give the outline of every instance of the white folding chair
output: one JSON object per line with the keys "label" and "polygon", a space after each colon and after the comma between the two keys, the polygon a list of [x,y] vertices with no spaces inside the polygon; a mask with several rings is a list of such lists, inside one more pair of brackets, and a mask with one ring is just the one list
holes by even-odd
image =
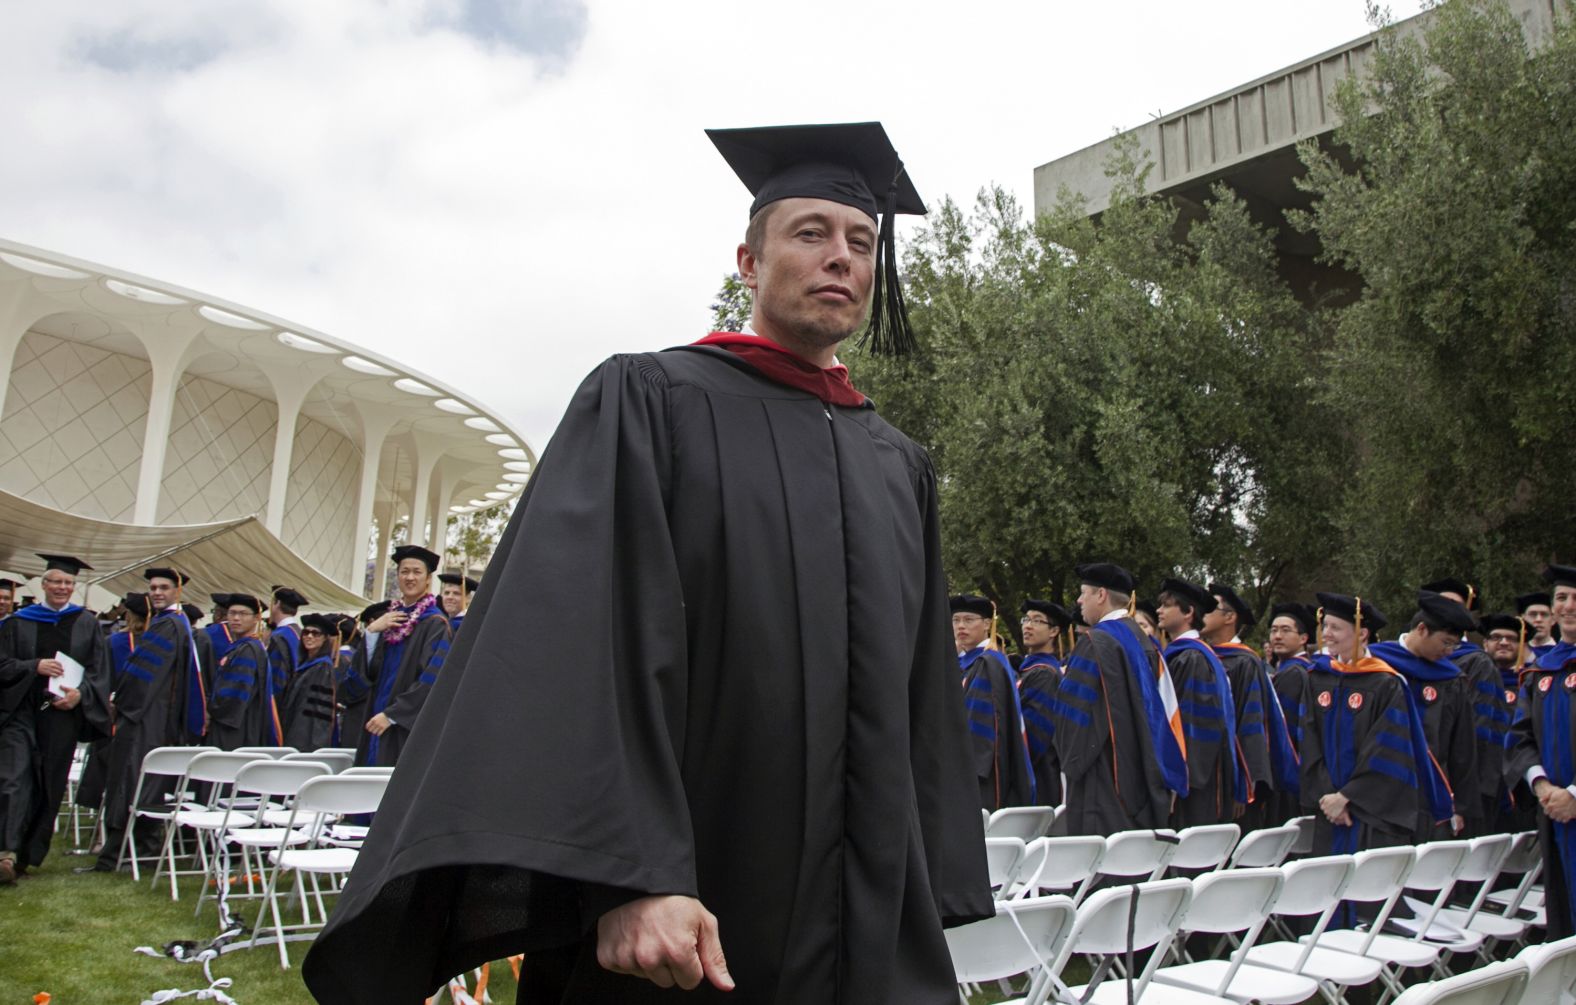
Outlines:
{"label": "white folding chair", "polygon": [[[183,875],[209,875],[209,862],[206,838],[219,831],[228,817],[231,786],[242,767],[266,756],[255,753],[215,751],[202,752],[189,762],[184,778],[184,785],[207,785],[209,794],[205,804],[197,808],[181,807],[173,812],[167,825],[163,850],[152,881],[156,884],[160,873],[168,868],[171,899],[178,900],[178,876]],[[175,837],[182,828],[190,828],[195,835],[196,869],[178,870],[174,848]]]}
{"label": "white folding chair", "polygon": [[[265,871],[258,850],[305,843],[311,836],[304,831],[290,831],[281,826],[270,826],[272,814],[284,812],[288,820],[289,809],[271,809],[271,797],[281,797],[287,807],[302,786],[310,779],[333,774],[330,766],[318,761],[290,760],[265,758],[243,765],[236,775],[232,789],[234,797],[226,803],[226,812],[216,831],[218,838],[214,843],[214,854],[210,856],[209,878],[216,889],[228,896],[260,897],[260,891],[254,886],[253,877]],[[245,878],[245,894],[230,893],[229,845],[236,845],[242,856],[241,875]],[[200,892],[196,910],[199,915],[210,883],[205,881]],[[242,808],[241,796],[258,796],[255,805]]]}
{"label": "white folding chair", "polygon": [[1470,851],[1457,874],[1457,882],[1478,883],[1477,892],[1466,908],[1442,907],[1436,914],[1436,922],[1483,937],[1482,943],[1476,951],[1481,963],[1493,962],[1489,950],[1498,941],[1518,941],[1524,934],[1528,926],[1525,922],[1500,916],[1483,910],[1492,887],[1502,872],[1502,866],[1517,840],[1513,834],[1499,834],[1472,839]]}
{"label": "white folding chair", "polygon": [[374,775],[388,776],[394,772],[394,768],[386,766],[352,766],[342,770],[337,774],[349,776]]}
{"label": "white folding chair", "polygon": [[126,859],[128,849],[131,853],[131,871],[134,880],[140,881],[139,861],[133,836],[138,818],[158,821],[167,832],[170,818],[181,805],[185,790],[178,783],[173,799],[169,804],[147,807],[141,806],[141,799],[149,777],[164,777],[183,778],[192,759],[203,753],[218,749],[210,746],[164,746],[148,751],[144,756],[130,804],[125,830],[117,859],[117,867]]}
{"label": "white folding chair", "polygon": [[1567,1005],[1576,1000],[1576,936],[1551,942],[1526,947],[1514,958],[1527,965],[1529,972],[1528,981],[1521,1000],[1529,1005]]}
{"label": "white folding chair", "polygon": [[1075,905],[1081,903],[1098,872],[1099,863],[1105,852],[1106,840],[1098,836],[1054,836],[1038,839],[1045,853],[1036,872],[1031,876],[1026,872],[1020,873],[1021,896],[1032,896],[1041,891],[1066,892],[1071,896]]}
{"label": "white folding chair", "polygon": [[1302,975],[1315,981],[1330,1002],[1344,1001],[1344,988],[1369,984],[1379,978],[1383,964],[1370,958],[1321,946],[1318,938],[1325,932],[1356,872],[1354,856],[1336,855],[1298,860],[1281,867],[1286,881],[1272,913],[1277,917],[1317,917],[1313,931],[1306,942],[1293,939],[1256,945],[1247,954],[1247,962],[1256,966]]}
{"label": "white folding chair", "polygon": [[1277,867],[1284,863],[1299,837],[1299,826],[1289,824],[1281,826],[1252,831],[1243,837],[1234,849],[1228,863],[1228,868],[1256,868]]}
{"label": "white folding chair", "polygon": [[1222,935],[1241,934],[1241,942],[1228,959],[1193,960],[1156,969],[1145,1002],[1169,1000],[1158,993],[1163,988],[1182,988],[1233,1001],[1255,1000],[1268,1005],[1296,1005],[1318,994],[1319,988],[1313,979],[1245,964],[1280,895],[1285,880],[1280,868],[1220,870],[1194,878],[1192,898],[1179,924],[1183,933]]}
{"label": "white folding chair", "polygon": [[335,750],[325,748],[314,751],[297,751],[284,754],[279,760],[286,761],[296,761],[300,760],[324,763],[336,774],[353,766],[354,760],[354,753]]}
{"label": "white folding chair", "polygon": [[1348,902],[1382,904],[1368,929],[1327,929],[1316,938],[1305,934],[1300,941],[1314,942],[1320,947],[1367,957],[1381,964],[1380,978],[1391,994],[1399,994],[1404,988],[1400,978],[1401,971],[1413,967],[1431,967],[1440,955],[1437,947],[1381,933],[1390,915],[1404,893],[1405,882],[1416,861],[1416,850],[1412,845],[1368,850],[1355,854],[1353,875],[1343,897]]}
{"label": "white folding chair", "polygon": [[1490,892],[1486,901],[1500,917],[1523,921],[1534,927],[1544,927],[1546,923],[1543,908],[1542,891],[1535,886],[1541,876],[1543,861],[1542,847],[1536,831],[1524,831],[1516,834],[1512,849],[1501,866],[1501,875],[1518,875],[1522,877],[1514,888]]}
{"label": "white folding chair", "polygon": [[[1174,939],[1178,923],[1187,907],[1193,890],[1190,880],[1170,879],[1107,888],[1093,892],[1077,911],[1077,917],[1057,959],[1039,985],[1033,985],[1024,1002],[1035,1005],[1054,993],[1059,1002],[1110,1005],[1126,1002],[1130,982],[1134,1001],[1142,1001],[1154,973]],[[1068,989],[1059,978],[1073,954],[1095,958],[1088,984]],[[1113,976],[1112,971],[1118,959],[1130,951],[1137,953],[1153,948],[1149,961],[1138,975]]]}
{"label": "white folding chair", "polygon": [[[1522,994],[1528,978],[1528,967],[1518,959],[1496,963],[1452,977],[1411,987],[1395,1000],[1394,1005],[1513,1005],[1524,1000]],[[1526,1001],[1526,1005],[1546,1005],[1542,1002]]]}
{"label": "white folding chair", "polygon": [[985,838],[988,873],[990,883],[997,899],[1006,898],[1021,869],[1026,851],[1026,845],[1021,839],[1013,837]]}
{"label": "white folding chair", "polygon": [[[327,923],[327,911],[316,877],[348,875],[359,852],[354,848],[321,846],[318,838],[330,817],[376,812],[389,781],[388,776],[370,775],[354,776],[334,775],[310,779],[302,785],[292,806],[292,817],[284,830],[293,832],[303,825],[313,837],[305,848],[279,847],[267,853],[272,867],[249,945],[254,947],[268,930],[276,942],[282,969],[289,969],[286,928],[304,933],[290,938],[315,937],[315,931]],[[294,894],[301,902],[302,921],[287,926],[282,922],[278,893],[279,875],[286,870],[294,873]],[[312,876],[312,895],[309,899],[302,875]],[[266,929],[263,923],[265,914],[270,914],[274,924]]]}
{"label": "white folding chair", "polygon": [[1241,836],[1241,829],[1236,823],[1191,826],[1177,832],[1178,842],[1166,868],[1173,870],[1184,870],[1192,872],[1218,869],[1226,862]]}
{"label": "white folding chair", "polygon": [[234,753],[263,754],[275,759],[283,758],[286,754],[297,752],[297,748],[290,746],[246,746],[235,748]]}
{"label": "white folding chair", "polygon": [[[1432,903],[1407,895],[1402,901],[1415,913],[1415,917],[1390,917],[1389,926],[1416,940],[1434,943],[1445,951],[1435,965],[1436,974],[1441,978],[1449,974],[1445,965],[1448,953],[1459,952],[1475,954],[1483,943],[1483,936],[1441,921],[1438,916],[1448,902],[1452,891],[1463,871],[1481,876],[1486,861],[1497,856],[1502,859],[1505,845],[1477,840],[1431,841],[1418,847],[1418,860],[1407,882],[1408,890],[1437,893]],[[1455,859],[1446,854],[1430,854],[1442,846],[1448,852],[1459,849],[1460,857]]]}
{"label": "white folding chair", "polygon": [[1106,848],[1098,866],[1098,874],[1102,877],[1130,880],[1146,880],[1158,875],[1167,867],[1178,846],[1177,834],[1170,830],[1136,830],[1115,833],[1106,838]]}
{"label": "white folding chair", "polygon": [[1067,897],[1053,896],[997,904],[997,916],[944,932],[963,1001],[969,1001],[961,986],[992,980],[1001,980],[1023,974],[1031,974],[1031,984],[1041,970],[1055,960],[1074,920],[1075,908]]}
{"label": "white folding chair", "polygon": [[1002,808],[990,814],[986,827],[986,837],[1015,837],[1027,843],[1039,837],[1047,835],[1055,819],[1055,812],[1052,807],[1028,806]]}
{"label": "white folding chair", "polygon": [[1291,818],[1285,825],[1298,827],[1298,835],[1289,852],[1290,856],[1306,856],[1312,853],[1315,830],[1315,818],[1310,815]]}

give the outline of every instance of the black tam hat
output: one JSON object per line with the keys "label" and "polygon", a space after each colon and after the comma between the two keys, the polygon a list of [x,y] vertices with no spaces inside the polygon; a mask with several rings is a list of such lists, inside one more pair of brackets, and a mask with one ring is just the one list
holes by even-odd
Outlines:
{"label": "black tam hat", "polygon": [[38,557],[46,562],[45,571],[60,571],[74,577],[79,575],[82,570],[91,570],[92,566],[81,560],[71,556],[53,555],[38,553]]}
{"label": "black tam hat", "polygon": [[306,597],[294,589],[286,586],[274,586],[272,593],[273,600],[284,606],[296,609],[311,603]]}
{"label": "black tam hat", "polygon": [[310,613],[301,617],[300,623],[303,628],[313,628],[327,635],[335,635],[339,629],[339,624],[337,616],[314,613]]}
{"label": "black tam hat", "polygon": [[429,574],[437,569],[440,563],[440,559],[438,555],[428,549],[414,545],[405,545],[394,549],[391,556],[392,560],[397,564],[407,559],[418,559],[426,565]]}
{"label": "black tam hat", "polygon": [[149,598],[146,593],[134,593],[129,594],[122,598],[121,605],[128,612],[143,618],[149,617],[151,612]]}
{"label": "black tam hat", "polygon": [[0,578],[0,589],[6,589],[15,590],[23,584],[20,582],[6,578]]}
{"label": "black tam hat", "polygon": [[463,576],[457,573],[441,573],[437,578],[444,584],[456,586],[463,584],[464,592],[468,594],[474,594],[479,588],[479,582],[471,577]]}
{"label": "black tam hat", "polygon": [[227,608],[237,606],[247,607],[254,615],[261,613],[263,605],[260,599],[252,595],[241,593],[233,593],[225,595],[215,595],[215,597],[224,596],[225,600],[223,607]]}
{"label": "black tam hat", "polygon": [[1250,607],[1242,600],[1231,586],[1217,582],[1211,582],[1208,587],[1209,591],[1237,614],[1238,627],[1245,630],[1252,627],[1256,623],[1256,619]]}
{"label": "black tam hat", "polygon": [[181,604],[181,609],[189,622],[194,625],[203,620],[207,616],[197,605],[189,603]]}
{"label": "black tam hat", "polygon": [[1486,636],[1495,631],[1507,631],[1517,634],[1519,639],[1524,633],[1531,635],[1529,627],[1525,625],[1521,618],[1505,613],[1493,613],[1485,616],[1480,620],[1477,627],[1479,632]]}
{"label": "black tam hat", "polygon": [[1026,614],[1032,611],[1043,614],[1055,625],[1062,628],[1068,627],[1072,622],[1071,616],[1066,609],[1055,603],[1045,600],[1031,598],[1024,601],[1022,605],[1022,611]]}
{"label": "black tam hat", "polygon": [[1419,590],[1417,599],[1419,610],[1425,624],[1432,630],[1465,633],[1474,629],[1477,625],[1466,606],[1437,592],[1428,590]]}
{"label": "black tam hat", "polygon": [[368,624],[380,617],[389,610],[391,605],[389,601],[383,600],[368,606],[359,614],[358,619],[363,625]]}
{"label": "black tam hat", "polygon": [[1155,601],[1147,599],[1141,599],[1134,602],[1134,609],[1145,613],[1157,627],[1159,623],[1158,612],[1158,607]]}
{"label": "black tam hat", "polygon": [[949,606],[952,613],[971,613],[986,618],[992,617],[994,608],[990,600],[982,596],[963,594],[949,597]]}
{"label": "black tam hat", "polygon": [[1306,605],[1299,603],[1289,602],[1274,605],[1270,611],[1272,621],[1280,617],[1288,617],[1296,623],[1301,633],[1312,638],[1316,633],[1316,613]]}
{"label": "black tam hat", "polygon": [[1216,597],[1200,585],[1174,578],[1167,578],[1162,581],[1158,591],[1160,595],[1169,594],[1189,602],[1200,615],[1214,611],[1218,605]]}
{"label": "black tam hat", "polygon": [[927,209],[880,122],[708,129],[707,135],[753,196],[751,219],[763,206],[787,198],[812,198],[836,202],[860,210],[879,223],[871,315],[865,337],[873,353],[900,356],[913,350],[915,343],[903,300],[896,259],[894,216],[900,214],[924,215]]}
{"label": "black tam hat", "polygon": [[[1355,599],[1349,596],[1321,592],[1315,595],[1326,616],[1332,616],[1349,623],[1356,624],[1357,606]],[[1376,632],[1387,625],[1387,619],[1379,609],[1364,599],[1361,603],[1361,616],[1363,625],[1369,628],[1371,632]]]}
{"label": "black tam hat", "polygon": [[1075,572],[1080,583],[1099,588],[1103,588],[1122,593],[1132,593],[1134,586],[1134,579],[1128,571],[1119,566],[1109,563],[1088,563],[1076,566]]}
{"label": "black tam hat", "polygon": [[1576,587],[1576,567],[1561,565],[1550,564],[1545,567],[1542,575],[1543,579],[1552,586],[1565,586]]}
{"label": "black tam hat", "polygon": [[150,581],[155,578],[162,578],[171,580],[178,586],[182,587],[190,581],[189,577],[174,568],[166,567],[146,568],[142,576],[145,580]]}
{"label": "black tam hat", "polygon": [[1476,610],[1481,609],[1481,598],[1473,586],[1460,579],[1453,577],[1446,577],[1428,583],[1422,584],[1419,589],[1436,593],[1453,593],[1460,597],[1469,609]]}
{"label": "black tam hat", "polygon": [[1547,592],[1533,592],[1517,596],[1515,602],[1518,614],[1523,614],[1532,606],[1539,606],[1552,607],[1552,595]]}

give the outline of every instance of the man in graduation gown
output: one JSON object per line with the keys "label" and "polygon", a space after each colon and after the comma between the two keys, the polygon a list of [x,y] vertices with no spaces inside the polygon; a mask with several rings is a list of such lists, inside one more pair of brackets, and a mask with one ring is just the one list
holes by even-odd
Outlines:
{"label": "man in graduation gown", "polygon": [[1420,713],[1403,676],[1391,666],[1367,653],[1369,633],[1383,627],[1387,619],[1369,602],[1346,595],[1319,593],[1326,652],[1313,656],[1314,669],[1309,673],[1310,700],[1304,710],[1301,793],[1304,807],[1315,816],[1313,855],[1341,854],[1411,843],[1421,814],[1427,813],[1434,822],[1448,821],[1452,810],[1450,794],[1430,755]]}
{"label": "man in graduation gown", "polygon": [[[270,605],[270,628],[267,647],[269,673],[265,685],[266,696],[275,708],[279,707],[299,667],[301,654],[299,609],[311,601],[292,587],[275,585],[272,589]],[[270,728],[270,738],[265,742],[276,745],[284,743],[282,733]]]}
{"label": "man in graduation gown", "polygon": [[365,683],[363,726],[357,749],[357,765],[396,766],[404,746],[449,654],[451,637],[447,619],[429,587],[440,557],[416,545],[398,546],[392,554],[401,598],[368,626],[364,646],[357,652],[355,676]]}
{"label": "man in graduation gown", "polygon": [[[1480,789],[1479,796],[1487,824],[1485,833],[1516,833],[1537,828],[1538,822],[1535,803],[1524,788],[1518,797],[1506,771],[1510,726],[1523,706],[1521,673],[1531,655],[1525,644],[1529,633],[1523,618],[1503,613],[1484,615],[1478,626],[1484,650],[1494,665],[1500,690],[1499,706],[1503,711],[1504,718],[1496,723],[1497,749],[1490,757],[1496,773],[1491,788]],[[1479,757],[1485,757],[1484,746],[1479,746]],[[1480,778],[1485,777],[1480,760]]]}
{"label": "man in graduation gown", "polygon": [[1552,649],[1557,641],[1553,634],[1557,626],[1552,607],[1552,593],[1547,591],[1536,591],[1516,597],[1517,614],[1526,622],[1528,630],[1527,644],[1535,659]]}
{"label": "man in graduation gown", "polygon": [[[1294,601],[1272,606],[1266,649],[1271,682],[1278,700],[1293,753],[1300,759],[1303,715],[1309,696],[1309,673],[1313,666],[1310,656],[1310,645],[1317,635],[1320,614],[1313,608]],[[1303,814],[1297,786],[1277,785],[1270,821],[1284,821]],[[1300,766],[1297,779],[1300,786]]]}
{"label": "man in graduation gown", "polygon": [[1178,827],[1229,822],[1241,814],[1246,802],[1246,776],[1235,750],[1236,712],[1227,673],[1213,649],[1202,641],[1199,634],[1206,613],[1213,610],[1218,602],[1201,586],[1179,579],[1165,579],[1160,586],[1157,607],[1158,629],[1173,640],[1163,653],[1176,693],[1185,736],[1189,783],[1188,796],[1178,799],[1170,820]]}
{"label": "man in graduation gown", "polygon": [[478,581],[461,573],[445,573],[439,574],[440,588],[440,600],[445,614],[449,620],[452,633],[457,634],[461,626],[473,595],[480,585]]}
{"label": "man in graduation gown", "polygon": [[1525,783],[1540,808],[1538,825],[1543,854],[1547,938],[1551,941],[1576,935],[1576,792],[1576,656],[1576,606],[1576,567],[1550,564],[1543,573],[1551,588],[1552,611],[1562,639],[1540,657],[1523,677],[1523,705],[1513,723],[1507,748],[1507,775]]}
{"label": "man in graduation gown", "polygon": [[997,621],[994,602],[979,595],[961,594],[949,598],[954,638],[973,748],[972,766],[978,782],[980,806],[987,810],[1035,804],[1035,775],[1030,765],[1015,671],[999,648],[994,634]]}
{"label": "man in graduation gown", "polygon": [[[175,568],[155,567],[144,571],[152,617],[114,693],[115,731],[110,747],[103,816],[105,841],[94,871],[113,871],[117,866],[126,829],[131,820],[131,805],[144,755],[155,747],[182,744],[187,737],[204,737],[207,731],[207,708],[192,629],[179,600],[188,577]],[[143,805],[161,805],[163,796],[173,788],[174,779],[149,779],[142,792]],[[132,835],[149,854],[158,854],[159,829],[139,820]]]}
{"label": "man in graduation gown", "polygon": [[[124,596],[118,606],[122,613],[120,621],[125,626],[120,630],[111,632],[106,639],[110,667],[109,690],[111,696],[120,685],[140,637],[145,630],[151,615],[147,593],[133,592]],[[100,809],[104,798],[112,733],[107,732],[91,741],[81,776],[75,791],[75,801],[78,806],[96,812]]]}
{"label": "man in graduation gown", "polygon": [[[213,668],[217,668],[232,647],[239,640],[232,635],[229,624],[229,593],[213,593],[209,595],[212,602],[210,624],[201,627],[200,634],[205,635],[212,653]],[[205,680],[209,695],[215,690],[213,676],[209,675]]]}
{"label": "man in graduation gown", "polygon": [[1065,816],[1069,835],[1106,835],[1123,830],[1167,827],[1175,799],[1189,795],[1182,722],[1171,680],[1157,649],[1127,613],[1133,589],[1132,575],[1110,563],[1090,563],[1076,567],[1081,587],[1077,606],[1091,631],[1079,640],[1070,657],[1055,702],[1055,742],[1067,784]]}
{"label": "man in graduation gown", "polygon": [[234,640],[225,656],[219,660],[210,711],[209,743],[223,750],[234,750],[243,746],[278,745],[277,707],[268,695],[265,680],[268,670],[268,657],[259,635],[262,604],[258,597],[237,593],[225,595],[225,618],[229,637]]}
{"label": "man in graduation gown", "polygon": [[[835,346],[859,327],[892,240],[878,241],[876,199],[912,190],[878,124],[714,135],[758,196],[738,269],[754,293],[753,335],[712,337],[691,348],[611,359],[577,391],[505,533],[453,657],[417,727],[333,918],[305,960],[304,977],[321,1002],[416,1002],[451,973],[523,949],[526,1002],[954,1003],[957,991],[941,924],[992,914],[957,666],[949,643],[933,469],[923,451],[881,419],[835,362]],[[875,347],[888,345],[900,314],[893,261],[888,301],[878,298]],[[869,165],[848,158],[884,149]]]}
{"label": "man in graduation gown", "polygon": [[1228,583],[1211,582],[1208,589],[1217,601],[1215,609],[1207,614],[1201,636],[1211,646],[1226,669],[1236,708],[1237,756],[1246,773],[1245,792],[1248,800],[1242,816],[1242,828],[1249,830],[1284,822],[1272,819],[1275,802],[1275,790],[1295,788],[1294,778],[1299,770],[1291,745],[1290,734],[1263,659],[1240,637],[1257,622],[1252,609]]}
{"label": "man in graduation gown", "polygon": [[1059,604],[1043,599],[1029,599],[1024,602],[1021,629],[1026,654],[1018,665],[1017,683],[1031,765],[1034,775],[1036,800],[1040,805],[1059,806],[1063,796],[1060,764],[1054,745],[1054,712],[1052,707],[1062,674],[1060,651],[1064,631],[1072,624],[1069,615]]}
{"label": "man in graduation gown", "polygon": [[336,692],[336,673],[340,659],[337,615],[308,614],[301,617],[302,661],[291,681],[280,706],[284,743],[301,751],[313,751],[337,743]]}
{"label": "man in graduation gown", "polygon": [[1459,645],[1461,636],[1476,623],[1463,605],[1431,590],[1418,591],[1418,609],[1399,641],[1375,643],[1368,648],[1370,653],[1405,676],[1417,707],[1421,710],[1429,750],[1452,792],[1453,814],[1443,825],[1426,812],[1420,812],[1415,834],[1420,842],[1460,835],[1465,825],[1465,815],[1477,807],[1477,745],[1471,700],[1459,668],[1449,658]]}
{"label": "man in graduation gown", "polygon": [[[43,601],[21,610],[0,624],[0,883],[40,863],[48,853],[57,814],[67,788],[71,763],[79,740],[90,740],[110,734],[110,670],[106,645],[93,613],[72,602],[78,573],[89,565],[71,556],[41,555],[46,567],[42,577]],[[82,666],[81,682],[50,690],[50,681],[63,676],[66,668],[58,657],[62,653]]]}

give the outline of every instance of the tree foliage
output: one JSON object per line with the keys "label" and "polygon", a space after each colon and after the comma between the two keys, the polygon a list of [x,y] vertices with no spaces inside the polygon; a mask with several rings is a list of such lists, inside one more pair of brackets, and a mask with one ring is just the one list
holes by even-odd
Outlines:
{"label": "tree foliage", "polygon": [[712,319],[710,331],[741,332],[750,320],[753,307],[752,291],[746,286],[739,274],[735,272],[725,277],[723,283],[711,305]]}
{"label": "tree foliage", "polygon": [[1576,24],[1570,2],[1560,3],[1554,36],[1531,54],[1519,23],[1502,4],[1454,0],[1436,7],[1421,37],[1383,30],[1369,77],[1343,82],[1333,97],[1342,122],[1335,136],[1341,156],[1308,143],[1299,151],[1308,171],[1303,187],[1317,197],[1313,209],[1292,222],[1317,234],[1327,259],[1360,273],[1364,285],[1358,302],[1325,313],[1333,339],[1325,353],[1319,399],[1342,417],[1337,428],[1346,444],[1333,550],[1345,577],[1402,610],[1411,609],[1410,586],[1441,573],[1467,574],[1485,585],[1493,605],[1528,587],[1540,563],[1576,554],[1568,517],[1576,486],[1576,449],[1568,432],[1576,358]]}

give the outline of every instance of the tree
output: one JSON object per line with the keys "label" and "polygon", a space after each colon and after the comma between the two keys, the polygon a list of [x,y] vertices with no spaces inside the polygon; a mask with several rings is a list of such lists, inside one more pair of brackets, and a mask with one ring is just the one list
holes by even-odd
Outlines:
{"label": "tree", "polygon": [[468,570],[478,565],[486,565],[491,559],[500,537],[513,511],[517,498],[504,505],[449,517],[446,526],[446,562],[451,557],[457,558],[460,569]]}
{"label": "tree", "polygon": [[736,272],[726,276],[717,294],[717,299],[711,306],[713,320],[711,326],[711,331],[741,332],[750,320],[753,307],[752,291],[744,283],[740,275]]}
{"label": "tree", "polygon": [[1540,563],[1576,554],[1568,503],[1576,494],[1576,446],[1568,433],[1576,355],[1576,7],[1561,2],[1553,35],[1533,54],[1517,21],[1502,4],[1453,0],[1436,6],[1420,40],[1383,26],[1370,76],[1344,81],[1335,92],[1338,153],[1306,143],[1299,152],[1309,172],[1300,185],[1317,197],[1311,211],[1293,216],[1293,224],[1318,235],[1325,257],[1362,275],[1361,299],[1320,319],[1331,331],[1319,398],[1342,417],[1330,430],[1345,454],[1333,549],[1349,584],[1361,584],[1386,607],[1410,612],[1414,584],[1444,572],[1473,576],[1499,605],[1526,588]]}

